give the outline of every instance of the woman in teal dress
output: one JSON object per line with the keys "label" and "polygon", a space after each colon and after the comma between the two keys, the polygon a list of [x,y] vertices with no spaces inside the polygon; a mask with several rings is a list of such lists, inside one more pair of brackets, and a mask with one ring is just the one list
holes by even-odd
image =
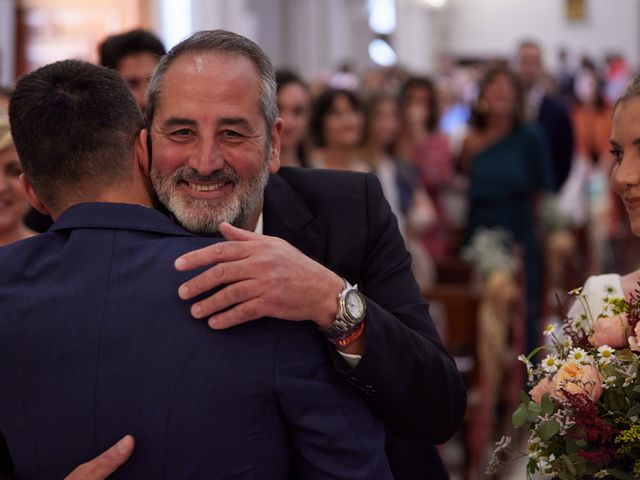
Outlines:
{"label": "woman in teal dress", "polygon": [[518,80],[512,72],[503,66],[497,66],[488,71],[480,82],[478,99],[470,120],[470,129],[463,145],[461,164],[469,176],[469,213],[466,238],[470,239],[479,227],[496,227],[509,231],[523,248],[525,268],[527,307],[526,320],[527,352],[538,344],[541,287],[540,256],[537,238],[535,209],[541,193],[553,190],[554,181],[549,148],[543,131],[537,126],[523,124],[523,94]]}

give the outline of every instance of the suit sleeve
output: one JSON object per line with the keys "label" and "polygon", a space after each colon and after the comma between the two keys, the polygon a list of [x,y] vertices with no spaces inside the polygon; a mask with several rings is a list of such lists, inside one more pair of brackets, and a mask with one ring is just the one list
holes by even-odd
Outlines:
{"label": "suit sleeve", "polygon": [[294,453],[293,478],[318,479],[388,480],[392,478],[385,452],[385,435],[383,427],[362,402],[357,393],[342,381],[335,372],[328,357],[325,341],[321,338],[314,325],[285,325],[281,326],[277,342],[275,380],[278,403],[286,422]]}
{"label": "suit sleeve", "polygon": [[410,260],[396,222],[384,197],[378,180],[369,174],[365,179],[369,230],[361,278],[348,278],[353,283],[358,283],[367,303],[365,352],[357,366],[350,370],[342,363],[348,381],[360,391],[369,407],[396,436],[435,444],[446,442],[456,431],[463,418],[466,407],[466,395],[463,383],[452,358],[442,344],[411,271]]}

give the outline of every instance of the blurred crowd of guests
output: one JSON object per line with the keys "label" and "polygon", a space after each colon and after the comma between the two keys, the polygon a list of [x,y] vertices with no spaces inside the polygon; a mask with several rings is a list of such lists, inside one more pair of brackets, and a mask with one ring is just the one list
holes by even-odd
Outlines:
{"label": "blurred crowd of guests", "polygon": [[[566,52],[561,52],[556,73],[545,69],[541,49],[535,41],[523,41],[515,50],[513,59],[462,64],[444,56],[434,74],[415,76],[399,68],[379,68],[357,75],[344,68],[334,75],[306,80],[289,70],[278,72],[278,101],[284,123],[282,160],[286,165],[374,172],[379,178],[414,259],[414,268],[419,284],[425,288],[435,285],[440,267],[458,259],[461,249],[480,227],[496,227],[508,231],[520,247],[526,296],[527,345],[537,344],[541,319],[553,306],[555,294],[583,281],[587,274],[633,267],[633,250],[622,251],[631,237],[622,220],[620,206],[608,187],[608,175],[612,164],[609,152],[611,106],[631,74],[624,60],[613,56],[600,64],[586,57],[570,69]],[[614,257],[626,265],[615,264]]]}

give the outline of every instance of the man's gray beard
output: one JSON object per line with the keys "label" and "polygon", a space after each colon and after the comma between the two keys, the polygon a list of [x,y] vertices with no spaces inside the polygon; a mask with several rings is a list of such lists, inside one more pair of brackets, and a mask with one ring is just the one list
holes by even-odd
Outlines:
{"label": "man's gray beard", "polygon": [[[200,175],[193,169],[189,167],[180,168],[167,177],[163,177],[155,171],[151,171],[151,180],[159,201],[172,213],[175,218],[184,228],[193,233],[203,235],[211,235],[217,233],[221,222],[227,222],[239,228],[244,228],[251,217],[261,205],[269,176],[268,160],[266,160],[261,169],[256,175],[247,179],[243,179],[229,166],[205,176]],[[214,181],[230,182],[233,186],[233,192],[230,199],[201,199],[179,194],[178,187],[181,182],[189,182],[204,183]]]}

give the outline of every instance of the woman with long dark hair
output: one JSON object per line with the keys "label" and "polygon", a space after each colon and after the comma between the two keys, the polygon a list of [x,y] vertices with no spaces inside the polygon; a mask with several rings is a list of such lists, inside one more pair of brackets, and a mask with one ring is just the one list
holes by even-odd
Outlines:
{"label": "woman with long dark hair", "polygon": [[529,352],[538,342],[541,286],[540,261],[537,240],[535,209],[539,195],[544,192],[553,190],[554,180],[549,150],[544,133],[536,126],[523,124],[523,93],[518,79],[507,67],[498,65],[486,72],[479,85],[479,94],[471,115],[469,132],[464,141],[460,160],[462,168],[469,176],[469,211],[466,238],[470,239],[479,227],[498,227],[510,232],[524,250],[527,308],[526,316],[527,346]]}

